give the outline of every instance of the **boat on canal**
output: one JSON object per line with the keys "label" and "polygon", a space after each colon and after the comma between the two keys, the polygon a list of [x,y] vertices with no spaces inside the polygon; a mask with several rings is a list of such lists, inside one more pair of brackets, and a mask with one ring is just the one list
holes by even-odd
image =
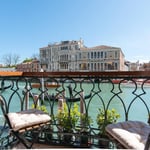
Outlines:
{"label": "boat on canal", "polygon": [[[43,99],[44,97],[44,100],[48,100],[56,102],[58,102],[59,96],[59,94],[53,95],[55,94],[51,94],[51,95],[47,93],[42,94],[38,95],[38,93],[29,92],[29,97],[33,97],[32,98],[36,96],[39,96],[40,99]],[[68,102],[77,102],[81,100],[82,96],[76,97],[73,96],[73,91],[71,85],[70,85],[68,86],[67,87],[69,92],[69,96],[68,97],[64,96],[64,99]],[[89,99],[92,95],[92,93],[90,93],[84,96],[83,97],[84,100]],[[27,93],[26,90],[23,90],[23,94],[26,94]]]}

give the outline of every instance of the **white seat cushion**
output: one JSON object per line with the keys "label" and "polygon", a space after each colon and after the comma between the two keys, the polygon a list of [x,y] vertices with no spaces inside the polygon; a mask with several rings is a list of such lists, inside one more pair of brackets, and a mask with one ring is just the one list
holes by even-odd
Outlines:
{"label": "white seat cushion", "polygon": [[106,127],[106,131],[115,139],[122,144],[125,148],[132,149],[144,149],[147,139],[148,136],[150,132],[150,126],[148,124],[138,121],[126,121],[124,122],[117,123],[115,124],[111,124]]}
{"label": "white seat cushion", "polygon": [[19,112],[12,112],[7,114],[11,125],[12,129],[15,131],[28,127],[35,125],[37,125],[41,123],[45,123],[51,120],[50,116],[42,111],[35,109],[30,109],[28,110],[27,110]]}

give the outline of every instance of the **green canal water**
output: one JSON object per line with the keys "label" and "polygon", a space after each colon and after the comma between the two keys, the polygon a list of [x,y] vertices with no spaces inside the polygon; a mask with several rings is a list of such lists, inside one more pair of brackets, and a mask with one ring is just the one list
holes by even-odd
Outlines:
{"label": "green canal water", "polygon": [[[84,95],[88,95],[91,91],[92,93],[92,97],[86,100],[86,104],[88,108],[88,114],[92,117],[94,126],[95,126],[96,122],[96,116],[98,112],[98,109],[103,107],[103,104],[101,100],[102,98],[106,107],[108,103],[111,99],[111,102],[109,106],[109,108],[115,108],[117,111],[121,116],[122,117],[118,120],[122,122],[125,118],[125,115],[123,105],[121,101],[123,101],[127,109],[132,100],[136,100],[132,103],[132,105],[129,112],[129,120],[138,120],[142,121],[147,122],[148,117],[148,113],[144,104],[143,99],[149,107],[150,105],[150,87],[148,87],[144,88],[144,91],[140,88],[135,89],[134,87],[125,87],[124,85],[120,85],[120,89],[117,83],[113,89],[113,85],[110,83],[102,83],[100,84],[96,83],[95,86],[93,84],[89,83],[85,83],[78,85],[73,84],[73,83],[65,83],[56,90],[56,89],[49,89],[48,92],[50,94],[55,94],[63,90],[63,87],[66,91],[64,95],[69,96],[67,86],[69,85],[67,84],[71,84],[72,88],[75,92],[72,93],[77,94],[77,91],[81,91],[84,90]],[[20,109],[19,96],[16,94],[12,95],[13,91],[11,90],[5,90],[5,91],[1,93],[6,99],[12,98],[10,105],[11,105],[11,110],[9,111],[19,111]],[[24,84],[20,83],[18,92],[21,96],[22,91],[24,88]],[[54,102],[54,113],[57,113],[58,106],[58,102]],[[32,89],[32,92],[36,93],[40,93],[39,89]],[[49,108],[49,104],[46,100],[44,102],[47,107],[48,110]],[[80,102],[76,102],[79,104],[80,106]],[[2,114],[1,110],[0,113]],[[143,93],[145,92],[146,94]]]}

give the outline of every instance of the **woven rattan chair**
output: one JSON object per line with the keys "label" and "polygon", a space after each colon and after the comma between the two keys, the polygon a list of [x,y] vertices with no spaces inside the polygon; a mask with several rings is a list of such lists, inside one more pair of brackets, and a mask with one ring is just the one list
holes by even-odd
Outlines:
{"label": "woven rattan chair", "polygon": [[36,137],[31,138],[31,141],[27,140],[26,135],[28,135],[24,133],[30,132],[31,135],[35,135],[31,133],[35,133],[35,132],[32,131],[39,131],[37,132],[36,133],[40,133],[40,131],[45,127],[50,124],[50,120],[51,120],[50,116],[42,111],[35,109],[31,109],[18,112],[8,112],[7,106],[5,101],[4,101],[2,97],[0,97],[0,102],[2,111],[6,121],[7,124],[8,122],[8,126],[10,130],[10,132],[11,134],[16,137],[16,139],[20,142],[27,148],[32,148],[33,143],[34,143],[36,138],[38,137],[37,134],[36,135]]}
{"label": "woven rattan chair", "polygon": [[148,150],[150,145],[150,134],[149,136],[150,130],[150,126],[147,124],[143,122],[137,121],[123,121],[125,122],[121,122],[107,125],[106,130],[107,135],[111,138],[111,140],[115,142],[117,148],[129,149],[133,149]]}

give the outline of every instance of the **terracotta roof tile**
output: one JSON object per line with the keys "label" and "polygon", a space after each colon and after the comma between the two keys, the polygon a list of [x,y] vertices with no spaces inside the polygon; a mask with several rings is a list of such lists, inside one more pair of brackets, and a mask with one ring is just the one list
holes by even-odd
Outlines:
{"label": "terracotta roof tile", "polygon": [[17,72],[13,71],[15,72],[11,71],[13,72],[9,71],[0,71],[0,76],[22,76],[23,72]]}

